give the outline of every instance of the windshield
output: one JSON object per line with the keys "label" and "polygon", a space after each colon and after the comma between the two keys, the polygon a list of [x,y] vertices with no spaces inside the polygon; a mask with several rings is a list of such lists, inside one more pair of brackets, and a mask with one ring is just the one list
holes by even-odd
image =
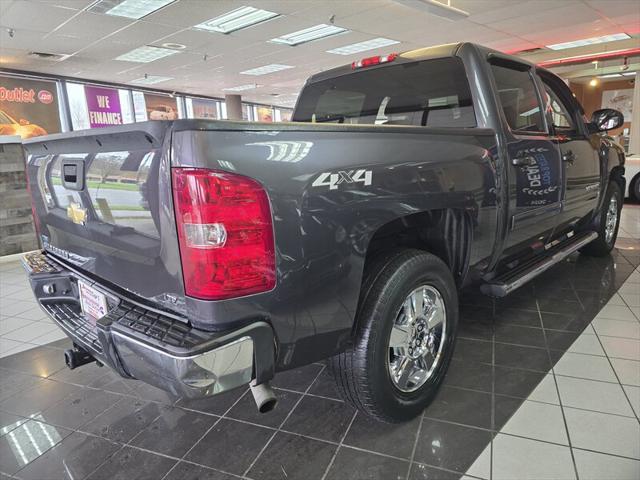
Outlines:
{"label": "windshield", "polygon": [[444,127],[474,127],[476,123],[470,91],[463,64],[456,57],[393,65],[369,70],[364,70],[311,84],[304,89],[292,121],[311,122],[326,122],[355,124],[406,125]]}
{"label": "windshield", "polygon": [[4,112],[5,111],[0,110],[0,124],[12,124],[17,123],[16,121],[12,119],[9,115]]}

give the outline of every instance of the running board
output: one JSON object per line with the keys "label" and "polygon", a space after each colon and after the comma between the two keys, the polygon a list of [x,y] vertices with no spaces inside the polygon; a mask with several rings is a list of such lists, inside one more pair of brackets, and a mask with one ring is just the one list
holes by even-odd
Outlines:
{"label": "running board", "polygon": [[515,268],[500,275],[481,285],[481,293],[494,297],[503,297],[515,290],[561,261],[577,250],[581,248],[597,238],[598,234],[595,232],[584,232],[586,233],[577,234],[541,255],[542,258],[535,258]]}

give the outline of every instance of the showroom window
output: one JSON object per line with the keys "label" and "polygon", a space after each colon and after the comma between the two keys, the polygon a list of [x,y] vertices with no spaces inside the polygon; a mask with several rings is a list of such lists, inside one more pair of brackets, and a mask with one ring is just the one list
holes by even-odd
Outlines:
{"label": "showroom window", "polygon": [[185,99],[187,118],[208,119],[214,120],[222,118],[222,102],[215,100],[188,97]]}
{"label": "showroom window", "polygon": [[514,132],[523,133],[533,133],[546,132],[540,103],[532,77],[528,69],[526,70],[510,68],[499,65],[491,65],[491,67],[505,118],[509,126]]}
{"label": "showroom window", "polygon": [[88,111],[86,101],[86,97],[84,89],[84,85],[76,83],[67,82],[66,87],[72,126],[73,130],[81,130],[90,128]]}
{"label": "showroom window", "polygon": [[148,121],[145,101],[143,92],[137,91],[133,91],[132,95],[134,107],[135,119],[137,122]]}
{"label": "showroom window", "polygon": [[[135,122],[131,106],[130,91],[126,89],[114,89],[107,87],[67,82],[66,89],[73,130],[79,130],[107,126],[120,123],[126,124]],[[108,95],[113,104],[100,108],[95,97]],[[114,114],[118,115],[119,120],[114,120]],[[104,114],[109,114],[106,118]]]}
{"label": "showroom window", "polygon": [[274,121],[277,122],[289,122],[291,121],[292,111],[287,109],[275,108],[274,109]]}
{"label": "showroom window", "polygon": [[463,65],[459,59],[448,58],[399,64],[378,69],[357,71],[352,74],[326,80],[308,86],[302,91],[294,121],[389,125],[406,125],[444,127],[471,127],[476,125],[470,90]]}

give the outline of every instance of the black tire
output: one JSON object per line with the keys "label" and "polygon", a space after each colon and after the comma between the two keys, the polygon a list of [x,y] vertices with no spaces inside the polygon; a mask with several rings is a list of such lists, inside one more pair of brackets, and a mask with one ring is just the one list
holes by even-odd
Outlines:
{"label": "black tire", "polygon": [[634,201],[636,202],[640,202],[640,174],[639,172],[631,181],[629,187],[629,198]]}
{"label": "black tire", "polygon": [[[419,415],[433,399],[445,376],[454,349],[458,318],[458,300],[456,286],[452,275],[446,264],[436,256],[420,250],[405,249],[383,253],[370,262],[366,269],[361,298],[357,316],[353,344],[344,352],[329,359],[329,369],[335,379],[341,396],[362,412],[378,420],[393,423],[407,421]],[[446,311],[445,334],[441,357],[433,372],[422,386],[412,392],[403,392],[395,386],[389,373],[389,338],[396,318],[404,301],[411,292],[422,285],[428,285],[436,289],[441,296]]]}
{"label": "black tire", "polygon": [[[586,255],[591,256],[600,257],[608,255],[614,247],[617,237],[620,221],[620,214],[623,203],[623,196],[621,188],[615,181],[611,181],[607,188],[599,216],[597,220],[597,226],[594,230],[598,233],[598,238],[581,249],[580,252]],[[617,221],[614,232],[612,237],[607,241],[605,233],[607,214],[612,197],[615,197],[617,204]]]}

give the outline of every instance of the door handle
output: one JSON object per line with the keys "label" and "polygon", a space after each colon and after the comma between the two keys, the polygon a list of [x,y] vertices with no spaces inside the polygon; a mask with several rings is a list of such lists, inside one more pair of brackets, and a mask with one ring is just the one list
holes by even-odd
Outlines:
{"label": "door handle", "polygon": [[537,164],[535,157],[527,155],[521,155],[514,157],[511,161],[513,166],[518,166],[522,167],[527,166],[532,166]]}
{"label": "door handle", "polygon": [[562,158],[563,162],[566,162],[570,164],[573,164],[576,158],[576,156],[570,149],[562,154]]}

